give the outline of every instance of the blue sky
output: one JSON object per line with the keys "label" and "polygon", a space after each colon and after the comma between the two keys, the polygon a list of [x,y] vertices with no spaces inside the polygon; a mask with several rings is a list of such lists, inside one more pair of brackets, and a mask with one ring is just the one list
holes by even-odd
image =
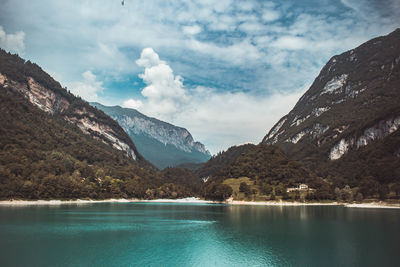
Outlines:
{"label": "blue sky", "polygon": [[147,115],[155,117],[186,128],[213,153],[231,146],[248,142],[258,143],[278,119],[292,108],[298,99],[308,88],[323,66],[332,56],[353,48],[374,37],[387,34],[400,26],[400,0],[358,0],[256,1],[204,0],[200,1],[126,0],[123,7],[120,0],[66,1],[0,0],[0,47],[18,54],[37,63],[74,93],[89,101],[97,101],[107,105],[118,105],[135,108]]}

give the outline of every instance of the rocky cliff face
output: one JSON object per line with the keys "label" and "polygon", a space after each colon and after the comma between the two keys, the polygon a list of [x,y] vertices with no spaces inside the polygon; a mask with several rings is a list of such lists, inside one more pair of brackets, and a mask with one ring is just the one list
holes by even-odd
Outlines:
{"label": "rocky cliff face", "polygon": [[160,168],[164,168],[168,166],[175,166],[182,163],[195,162],[204,162],[210,158],[210,154],[206,149],[204,145],[199,142],[194,141],[193,137],[186,129],[152,118],[148,117],[133,109],[122,108],[118,106],[112,107],[107,107],[97,103],[90,103],[95,107],[103,111],[117,121],[121,126],[130,136],[137,146],[140,153],[151,162]]}
{"label": "rocky cliff face", "polygon": [[[70,123],[75,124],[84,133],[111,146],[116,149],[124,152],[128,158],[145,162],[145,161],[138,153],[135,146],[129,137],[118,124],[102,112],[94,108],[87,103],[69,93],[64,89],[46,73],[36,65],[29,62],[26,63],[16,55],[9,54],[1,49],[0,80],[0,84],[3,88],[17,92],[24,96],[31,104],[52,115],[60,116]],[[29,63],[29,67],[25,66]]]}
{"label": "rocky cliff face", "polygon": [[[343,159],[351,152],[353,156],[357,155],[362,158],[363,148],[373,143],[376,145],[397,132],[400,124],[400,28],[389,35],[373,39],[354,49],[333,57],[329,61],[324,67],[310,88],[300,99],[294,108],[285,116],[279,120],[264,138],[262,143],[278,145],[286,151],[290,156],[307,161],[311,165],[317,168],[324,162],[331,162]],[[386,150],[387,157],[393,160],[399,159],[394,154],[381,146],[378,150]],[[400,149],[400,144],[392,140],[396,149]]]}
{"label": "rocky cliff face", "polygon": [[0,84],[5,88],[9,88],[13,90],[17,91],[24,95],[31,103],[47,113],[54,114],[57,112],[62,112],[68,109],[70,103],[64,98],[56,94],[51,90],[46,88],[37,82],[31,77],[28,77],[28,81],[25,83],[20,83],[7,78],[6,75],[0,74]]}

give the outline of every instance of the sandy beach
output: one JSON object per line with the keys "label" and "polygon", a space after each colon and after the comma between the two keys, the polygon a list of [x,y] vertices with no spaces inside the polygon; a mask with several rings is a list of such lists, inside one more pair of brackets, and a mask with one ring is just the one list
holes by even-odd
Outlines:
{"label": "sandy beach", "polygon": [[73,200],[6,200],[0,201],[0,206],[15,206],[38,205],[54,205],[75,204],[83,204],[106,203],[129,203],[146,202],[169,203],[206,203],[204,204],[213,203],[217,203],[213,201],[202,200],[198,198],[184,198],[182,199],[156,199],[152,200],[134,199],[116,199],[94,200],[79,199]]}
{"label": "sandy beach", "polygon": [[255,205],[276,206],[333,206],[342,205],[338,203],[337,202],[323,203],[308,203],[298,202],[278,201],[246,201],[232,200],[228,200],[223,203],[234,205]]}
{"label": "sandy beach", "polygon": [[394,209],[398,209],[400,208],[400,204],[394,204],[383,202],[373,202],[369,203],[354,203],[344,204],[345,207],[354,208],[385,208]]}

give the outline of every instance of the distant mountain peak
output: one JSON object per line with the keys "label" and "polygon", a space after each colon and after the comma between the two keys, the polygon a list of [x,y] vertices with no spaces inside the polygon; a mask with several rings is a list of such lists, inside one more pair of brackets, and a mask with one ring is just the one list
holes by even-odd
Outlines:
{"label": "distant mountain peak", "polygon": [[145,158],[149,160],[158,167],[162,168],[170,166],[175,166],[184,163],[196,163],[203,162],[209,159],[211,155],[202,143],[194,141],[193,137],[187,129],[173,125],[169,123],[147,116],[134,109],[117,106],[108,107],[94,102],[90,104],[103,111],[117,121],[121,126],[129,135]]}
{"label": "distant mountain peak", "polygon": [[[381,177],[381,173],[377,171],[387,166],[389,170],[382,174],[382,180],[390,180],[397,176],[398,168],[392,167],[398,164],[399,158],[396,151],[400,150],[399,130],[400,122],[400,28],[388,35],[372,39],[356,48],[332,57],[324,67],[309,89],[299,100],[293,109],[276,123],[264,138],[261,143],[272,144],[280,147],[290,156],[307,163],[309,167],[319,170],[321,174],[334,174],[355,179],[366,176]],[[373,159],[379,155],[379,159]]]}
{"label": "distant mountain peak", "polygon": [[[281,118],[264,138],[263,143],[273,144],[285,142],[296,144],[304,138],[309,137],[313,139],[318,143],[319,137],[328,134],[337,133],[331,136],[334,140],[341,133],[353,130],[353,122],[358,118],[349,114],[338,114],[340,110],[348,109],[353,105],[364,107],[379,100],[370,97],[376,93],[379,98],[380,90],[375,84],[379,83],[379,87],[388,86],[397,78],[400,60],[399,48],[400,30],[396,31],[387,36],[376,38],[365,43],[359,47],[346,52],[340,55],[333,56],[323,68],[308,91],[303,95],[290,113]],[[338,118],[337,115],[344,116],[343,120]],[[363,103],[364,99],[370,103]]]}
{"label": "distant mountain peak", "polygon": [[0,49],[0,85],[5,88],[20,94],[34,106],[49,114],[58,116],[62,118],[66,121],[77,126],[82,132],[116,149],[124,152],[126,156],[134,160],[138,160],[146,165],[148,164],[137,151],[135,146],[129,137],[118,124],[102,112],[95,109],[86,102],[70,93],[49,75],[41,69],[38,65],[22,59],[17,55],[13,55]]}

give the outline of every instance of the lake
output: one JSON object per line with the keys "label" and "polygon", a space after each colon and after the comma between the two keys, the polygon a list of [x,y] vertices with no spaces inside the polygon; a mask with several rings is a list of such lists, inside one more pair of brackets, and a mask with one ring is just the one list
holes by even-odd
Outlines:
{"label": "lake", "polygon": [[98,203],[78,205],[74,204],[51,206],[28,206],[0,207],[0,266],[183,266],[400,266],[400,209],[364,209],[335,206],[296,206],[292,207],[262,206],[235,206],[218,204],[144,203]]}

